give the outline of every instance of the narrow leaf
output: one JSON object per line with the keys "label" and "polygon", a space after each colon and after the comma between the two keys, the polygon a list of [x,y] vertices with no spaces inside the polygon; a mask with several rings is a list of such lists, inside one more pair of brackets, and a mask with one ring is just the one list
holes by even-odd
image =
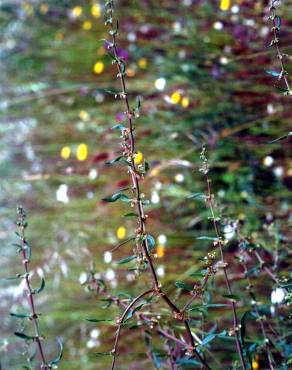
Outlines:
{"label": "narrow leaf", "polygon": [[175,286],[181,289],[188,290],[186,291],[191,291],[193,290],[193,286],[189,284],[185,283],[181,281],[176,281],[175,284]]}
{"label": "narrow leaf", "polygon": [[233,301],[238,301],[239,299],[240,298],[236,295],[230,294],[226,295],[223,295],[223,297],[229,299]]}
{"label": "narrow leaf", "polygon": [[30,336],[25,334],[21,332],[14,332],[14,336],[15,335],[20,338],[26,340],[34,340],[35,338],[34,336]]}
{"label": "narrow leaf", "polygon": [[125,264],[135,259],[136,259],[136,255],[131,255],[133,256],[129,256],[118,261],[118,262],[116,263],[120,265]]}
{"label": "narrow leaf", "polygon": [[37,294],[41,292],[45,287],[45,280],[42,276],[41,280],[41,284],[39,288],[34,290],[33,293],[33,294]]}
{"label": "narrow leaf", "polygon": [[108,202],[114,202],[118,200],[120,200],[126,202],[130,202],[131,200],[127,195],[120,193],[116,193],[108,197],[102,199],[103,201]]}
{"label": "narrow leaf", "polygon": [[10,312],[10,316],[18,318],[29,318],[32,316],[29,314],[21,314]]}
{"label": "narrow leaf", "polygon": [[55,366],[58,365],[61,360],[63,356],[63,345],[61,341],[61,340],[58,339],[59,346],[60,348],[59,353],[50,363],[51,366]]}

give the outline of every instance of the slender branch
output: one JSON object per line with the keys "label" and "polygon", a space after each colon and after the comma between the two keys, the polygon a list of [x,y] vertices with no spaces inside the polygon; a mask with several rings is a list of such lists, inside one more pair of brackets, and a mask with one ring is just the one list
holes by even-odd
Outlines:
{"label": "slender branch", "polygon": [[286,94],[292,96],[292,91],[290,88],[289,82],[287,76],[288,74],[285,68],[283,59],[284,60],[285,56],[281,51],[279,46],[279,42],[278,33],[280,29],[281,23],[281,19],[276,13],[276,2],[277,1],[273,0],[271,2],[269,19],[270,19],[272,23],[273,28],[272,26],[273,39],[270,44],[270,46],[275,46],[277,54],[278,60],[279,58],[281,70],[278,78],[279,82],[282,78],[283,79],[287,89]]}
{"label": "slender branch", "polygon": [[[201,170],[202,173],[204,174],[207,186],[207,192],[206,201],[209,207],[213,224],[217,240],[216,239],[215,245],[219,248],[221,259],[221,267],[223,270],[225,283],[228,291],[229,296],[233,294],[233,293],[227,272],[227,267],[228,265],[225,261],[223,250],[223,240],[220,234],[219,230],[218,221],[215,215],[214,208],[213,196],[211,188],[211,181],[208,175],[209,170],[208,161],[206,154],[206,149],[203,147],[201,155],[201,159],[203,160],[203,164]],[[238,332],[239,330],[238,320],[236,308],[236,303],[231,299],[231,304],[233,319],[233,329],[235,337],[237,351],[239,356],[241,365],[244,370],[246,370],[246,366],[243,355],[243,351]]]}
{"label": "slender branch", "polygon": [[22,263],[24,267],[25,273],[24,277],[26,282],[27,294],[28,302],[31,310],[31,314],[30,319],[33,323],[35,332],[35,336],[34,339],[37,345],[41,360],[41,364],[40,369],[51,369],[47,362],[45,356],[42,342],[43,338],[40,334],[38,319],[38,314],[36,313],[35,306],[34,298],[33,297],[34,293],[31,286],[29,278],[30,275],[29,270],[29,256],[28,247],[25,235],[26,220],[25,222],[26,215],[22,207],[18,207],[17,210],[18,215],[18,219],[17,224],[19,228],[19,235],[21,242],[21,247]]}
{"label": "slender branch", "polygon": [[141,299],[145,296],[149,294],[154,292],[154,290],[152,289],[150,289],[141,294],[134,299],[132,301],[126,308],[123,313],[121,317],[118,321],[118,327],[115,339],[114,347],[112,351],[111,352],[113,356],[112,361],[111,369],[113,370],[115,366],[116,359],[118,346],[120,336],[121,328],[123,324],[125,318],[132,307]]}
{"label": "slender branch", "polygon": [[[270,341],[267,335],[262,316],[261,316],[257,307],[257,303],[254,291],[252,291],[252,285],[249,278],[248,279],[250,290],[250,295],[252,299],[252,304],[253,308],[257,315],[258,320],[257,320],[260,324],[260,326],[265,345],[266,352],[268,360],[270,370],[274,370],[273,362],[274,364],[273,356],[270,350],[269,345]],[[245,263],[244,266],[245,271],[247,271],[247,267]]]}

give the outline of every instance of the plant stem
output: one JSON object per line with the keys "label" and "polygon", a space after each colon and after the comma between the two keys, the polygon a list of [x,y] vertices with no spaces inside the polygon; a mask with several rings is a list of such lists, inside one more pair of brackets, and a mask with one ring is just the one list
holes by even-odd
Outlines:
{"label": "plant stem", "polygon": [[46,360],[42,343],[43,338],[40,334],[38,319],[38,314],[36,313],[34,300],[33,295],[34,294],[29,280],[30,273],[29,272],[29,257],[26,252],[27,248],[27,244],[25,236],[25,214],[24,210],[20,207],[18,207],[17,211],[19,215],[19,221],[18,223],[20,232],[21,246],[22,263],[24,267],[25,271],[25,279],[27,291],[27,296],[31,311],[31,315],[30,318],[34,325],[35,335],[34,339],[37,344],[38,349],[41,359],[41,364],[40,369],[48,369],[50,368]]}
{"label": "plant stem", "polygon": [[[117,50],[117,42],[116,37],[118,25],[114,29],[113,20],[113,1],[108,1],[108,11],[109,17],[108,22],[110,25],[110,34],[112,37],[112,43],[110,47],[113,53],[117,67],[118,72],[117,76],[120,80],[122,90],[121,95],[125,101],[126,113],[128,123],[129,143],[126,137],[124,140],[124,147],[127,151],[127,155],[130,159],[129,168],[132,180],[132,186],[136,199],[136,205],[138,213],[139,233],[142,237],[141,243],[143,252],[148,264],[152,278],[153,288],[151,291],[153,291],[164,300],[171,310],[175,319],[184,323],[186,329],[186,333],[191,347],[191,353],[193,351],[205,368],[210,369],[198,352],[195,347],[194,339],[191,332],[188,322],[183,316],[181,312],[161,288],[148,247],[146,227],[146,218],[142,201],[141,196],[139,178],[140,180],[140,175],[138,173],[134,159],[135,151],[135,141],[133,124],[134,114],[130,107],[122,65],[124,66],[119,58]],[[112,370],[114,369],[115,361],[113,361]],[[118,336],[120,330],[118,328]]]}
{"label": "plant stem", "polygon": [[[219,230],[214,212],[213,197],[211,189],[211,181],[208,175],[208,171],[205,171],[205,177],[207,185],[207,203],[208,203],[214,228],[218,243],[221,259],[221,263],[223,270],[225,283],[228,291],[229,296],[233,294],[233,293],[227,272],[227,264],[225,261],[223,250],[223,242],[220,236]],[[240,342],[238,331],[239,327],[238,324],[238,320],[236,308],[236,304],[232,299],[231,304],[233,319],[233,329],[235,337],[236,342],[236,346],[242,368],[246,370],[246,366],[243,355],[243,351],[242,346]]]}
{"label": "plant stem", "polygon": [[112,361],[111,369],[113,370],[115,366],[115,364],[117,353],[119,339],[120,337],[121,327],[125,318],[130,310],[140,299],[149,294],[154,292],[154,290],[152,289],[150,289],[141,294],[134,299],[132,301],[126,308],[123,313],[121,317],[118,321],[119,321],[119,323],[115,339],[114,347],[112,351],[111,352],[113,356]]}

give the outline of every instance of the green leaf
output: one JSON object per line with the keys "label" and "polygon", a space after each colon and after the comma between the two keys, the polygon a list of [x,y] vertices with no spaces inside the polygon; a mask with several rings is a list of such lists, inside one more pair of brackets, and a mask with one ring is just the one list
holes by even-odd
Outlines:
{"label": "green leaf", "polygon": [[113,126],[112,129],[120,129],[122,131],[126,129],[126,127],[120,124],[117,124]]}
{"label": "green leaf", "polygon": [[185,283],[181,281],[176,281],[175,284],[175,286],[181,289],[188,290],[186,291],[191,291],[193,290],[193,286],[189,284]]}
{"label": "green leaf", "polygon": [[118,261],[118,262],[116,263],[120,265],[125,264],[135,259],[136,259],[136,255],[131,255],[133,256],[129,256]]}
{"label": "green leaf", "polygon": [[108,202],[114,202],[118,200],[120,200],[124,202],[128,202],[127,203],[131,202],[131,199],[126,195],[119,192],[117,193],[116,193],[108,197],[102,199],[103,201]]}
{"label": "green leaf", "polygon": [[216,336],[216,334],[212,333],[210,334],[205,337],[200,345],[204,346],[211,342]]}
{"label": "green leaf", "polygon": [[45,287],[45,280],[42,276],[41,280],[41,284],[39,288],[34,290],[33,290],[32,294],[37,294],[41,292]]}
{"label": "green leaf", "polygon": [[205,276],[206,272],[206,270],[203,270],[203,271],[190,274],[190,277],[199,278],[201,278]]}
{"label": "green leaf", "polygon": [[240,330],[241,340],[244,345],[245,343],[246,326],[248,317],[251,317],[251,311],[246,311],[242,316],[240,321],[241,327],[240,325]]}
{"label": "green leaf", "polygon": [[189,198],[187,199],[191,199],[200,198],[198,197],[203,198],[205,195],[201,193],[200,193],[193,193],[187,197]]}
{"label": "green leaf", "polygon": [[219,239],[216,237],[202,236],[195,238],[198,240],[210,240],[215,241]]}
{"label": "green leaf", "polygon": [[149,252],[154,249],[155,245],[155,240],[153,236],[149,234],[146,237],[148,247],[149,251],[148,249]]}
{"label": "green leaf", "polygon": [[15,335],[20,338],[26,340],[34,340],[35,338],[34,336],[30,336],[25,334],[21,332],[14,332],[14,336]]}
{"label": "green leaf", "polygon": [[86,321],[91,322],[97,323],[102,322],[114,323],[116,321],[112,319],[86,319]]}
{"label": "green leaf", "polygon": [[52,366],[54,366],[58,365],[61,360],[63,356],[63,350],[64,348],[62,343],[61,340],[58,339],[59,346],[60,348],[59,353],[52,361],[51,360],[49,364]]}
{"label": "green leaf", "polygon": [[6,278],[6,280],[14,280],[22,278],[24,278],[25,275],[17,274],[15,276],[11,276]]}
{"label": "green leaf", "polygon": [[26,243],[23,248],[25,251],[25,256],[28,261],[30,261],[31,255],[31,246],[30,248],[29,244]]}
{"label": "green leaf", "polygon": [[233,301],[239,301],[240,299],[237,295],[231,294],[226,294],[228,295],[223,295],[223,297],[229,299]]}
{"label": "green leaf", "polygon": [[292,288],[292,284],[284,284],[286,285],[281,285],[281,288],[288,289],[286,290],[291,290]]}
{"label": "green leaf", "polygon": [[126,163],[128,166],[129,164],[125,158],[123,157],[125,156],[119,156],[115,158],[114,158],[111,160],[104,162],[109,165],[120,162],[121,163]]}
{"label": "green leaf", "polygon": [[29,318],[32,316],[29,314],[21,314],[10,312],[10,316],[18,318]]}
{"label": "green leaf", "polygon": [[131,212],[126,214],[125,213],[124,217],[139,217],[138,214]]}

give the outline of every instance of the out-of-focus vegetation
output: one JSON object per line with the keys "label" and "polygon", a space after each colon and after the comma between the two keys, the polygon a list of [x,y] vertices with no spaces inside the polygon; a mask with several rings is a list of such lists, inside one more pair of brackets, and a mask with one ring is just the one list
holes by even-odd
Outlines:
{"label": "out-of-focus vegetation", "polygon": [[[202,236],[214,237],[209,211],[200,197],[189,198],[191,194],[205,192],[206,184],[199,170],[201,166],[200,152],[203,144],[207,146],[213,188],[226,241],[225,249],[234,293],[239,296],[238,311],[244,322],[252,306],[242,264],[235,258],[242,254],[233,226],[238,221],[241,233],[253,247],[261,246],[260,254],[281,282],[276,284],[263,270],[259,279],[257,268],[248,274],[267,322],[276,327],[280,339],[273,348],[275,358],[283,369],[291,350],[288,333],[288,299],[272,304],[271,293],[289,280],[289,244],[292,238],[290,201],[292,185],[291,138],[269,143],[291,131],[291,99],[275,87],[275,78],[265,71],[280,69],[274,48],[266,48],[272,38],[266,1],[141,0],[118,2],[121,40],[119,53],[127,62],[129,96],[134,106],[138,94],[142,100],[141,116],[136,125],[137,148],[150,164],[149,174],[142,184],[146,199],[150,199],[148,229],[156,240],[156,266],[164,287],[176,302],[187,301],[187,292],[176,288],[174,281],[192,282],[190,274],[201,270],[204,266],[201,260],[212,247],[212,242]],[[36,284],[44,273],[47,287],[37,299],[48,354],[53,358],[59,352],[54,337],[61,337],[65,345],[64,354],[60,369],[101,369],[109,367],[110,357],[95,355],[112,349],[115,326],[87,322],[86,318],[115,318],[121,312],[113,305],[104,310],[102,302],[83,285],[88,270],[94,267],[114,294],[122,293],[135,297],[149,282],[146,272],[138,276],[123,265],[116,267],[115,262],[132,254],[130,245],[125,245],[111,254],[105,252],[134,233],[135,223],[122,215],[130,211],[128,206],[118,203],[107,205],[100,199],[130,185],[126,171],[105,164],[119,149],[118,134],[109,128],[125,119],[123,102],[114,97],[118,87],[114,77],[116,73],[106,52],[104,40],[107,36],[103,18],[103,3],[92,1],[41,1],[1,0],[0,5],[1,39],[1,139],[0,143],[1,201],[1,304],[0,362],[3,369],[20,369],[25,360],[23,343],[12,334],[24,325],[8,315],[24,305],[22,281],[4,280],[22,269],[14,248],[15,206],[21,203],[29,212],[29,227],[27,232],[33,251],[32,267]],[[125,329],[118,368],[132,369],[153,368],[146,354],[140,331]],[[231,312],[222,307],[195,309],[192,329],[202,339],[203,333],[229,331]],[[214,369],[237,367],[234,341],[216,337],[214,357],[210,359]],[[258,341],[251,355],[253,369],[266,369],[266,360],[256,318],[250,318],[246,330],[247,343]],[[282,19],[280,46],[284,53],[291,54],[291,1],[283,1],[278,11]],[[203,301],[212,304],[226,304],[224,283],[219,273],[209,285]],[[154,345],[161,351],[161,342],[156,335]],[[287,73],[292,70],[289,57],[286,62]],[[164,307],[156,308],[163,320]],[[251,254],[247,265],[256,265]],[[191,368],[196,365],[180,364],[181,368]]]}

